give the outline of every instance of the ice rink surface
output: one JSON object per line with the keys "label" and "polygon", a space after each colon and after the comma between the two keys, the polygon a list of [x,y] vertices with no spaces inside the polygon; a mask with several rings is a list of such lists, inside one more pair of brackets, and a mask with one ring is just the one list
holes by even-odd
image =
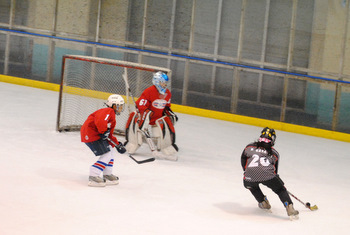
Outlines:
{"label": "ice rink surface", "polygon": [[[97,159],[80,139],[79,133],[59,133],[55,131],[58,100],[58,93],[50,91],[4,83],[0,83],[0,158],[1,162],[0,179],[0,235],[30,234],[61,235],[93,234],[142,235],[148,234],[165,235],[175,234],[179,235],[276,234],[349,234],[350,204],[350,166],[349,143],[285,132],[276,130],[277,138],[275,147],[281,156],[279,173],[288,190],[304,201],[318,206],[320,210],[310,211],[292,197],[295,207],[300,213],[300,220],[290,221],[282,204],[271,190],[262,185],[262,189],[272,204],[272,213],[266,213],[257,207],[257,203],[248,190],[243,187],[240,160],[241,152],[247,144],[257,139],[262,128],[178,113],[179,121],[175,127],[177,131],[177,143],[180,149],[178,162],[157,160],[153,162],[139,165],[125,155],[117,155],[114,172],[120,179],[120,185],[101,188],[87,187],[89,167]],[[150,157],[150,150],[144,145],[134,157],[140,160]]]}

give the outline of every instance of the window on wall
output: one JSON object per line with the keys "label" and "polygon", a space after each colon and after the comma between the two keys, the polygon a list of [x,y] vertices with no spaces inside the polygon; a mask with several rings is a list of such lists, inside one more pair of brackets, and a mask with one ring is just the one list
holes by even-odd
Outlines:
{"label": "window on wall", "polygon": [[[287,65],[289,48],[293,9],[293,1],[285,0],[271,0],[268,6],[266,1],[247,1],[244,13],[243,38],[241,55],[243,59],[260,61],[261,59],[266,62],[273,63],[279,65]],[[307,67],[310,49],[313,14],[314,1],[298,1],[297,9],[296,11],[297,15],[295,29],[295,38],[293,46],[293,66]],[[265,21],[267,24],[267,28],[265,28]],[[263,36],[266,35],[266,42]],[[266,48],[263,47],[266,43]]]}
{"label": "window on wall", "polygon": [[172,48],[176,49],[185,50],[187,51],[189,47],[191,28],[191,23],[192,5],[192,1],[186,0],[177,0],[176,3],[175,19],[174,24],[174,30],[173,37]]}
{"label": "window on wall", "polygon": [[241,4],[242,0],[233,0],[229,1],[222,1],[222,9],[220,27],[219,41],[218,50],[218,54],[220,55],[232,57],[237,57],[238,46],[240,26],[241,10]]}
{"label": "window on wall", "polygon": [[287,65],[288,57],[289,40],[290,36],[290,31],[293,5],[292,1],[286,0],[272,0],[270,4],[268,24],[267,35],[267,43],[265,61],[267,62],[285,65]]}
{"label": "window on wall", "polygon": [[[174,48],[175,49],[188,50],[191,27],[192,1],[184,0],[171,1],[157,0],[149,0],[147,6],[147,17],[144,19],[145,10],[144,12],[145,5],[144,1],[131,0],[130,3],[130,9],[128,33],[128,41],[142,44],[143,27],[145,23],[145,46],[157,46]],[[174,14],[172,13],[174,8]],[[171,22],[173,18],[174,22]]]}
{"label": "window on wall", "polygon": [[[27,26],[28,6],[29,5],[28,1],[13,1],[15,7],[14,11],[13,22],[14,25],[21,25]],[[10,24],[11,4],[11,0],[1,0],[0,3],[0,23]]]}
{"label": "window on wall", "polygon": [[3,23],[8,24],[10,21],[10,12],[11,0],[1,0],[0,3],[0,23]]}
{"label": "window on wall", "polygon": [[194,29],[193,49],[195,52],[199,52],[211,54],[214,54],[215,43],[216,35],[217,15],[219,10],[219,6],[218,1],[197,1],[197,5],[195,7]]}
{"label": "window on wall", "polygon": [[244,59],[260,61],[261,59],[264,41],[264,28],[266,9],[266,1],[247,1],[246,6],[244,12],[244,27],[242,31],[243,35],[242,49],[241,54],[241,58]]}
{"label": "window on wall", "polygon": [[28,1],[16,1],[15,8],[14,23],[15,25],[26,26],[28,25],[27,19],[28,13],[28,8],[29,4]]}
{"label": "window on wall", "polygon": [[145,36],[145,45],[155,45],[165,47],[169,47],[169,40],[171,23],[172,11],[172,1],[156,0],[148,0],[147,13],[146,29]]}
{"label": "window on wall", "polygon": [[313,11],[314,7],[314,1],[310,0],[308,1],[298,1],[296,21],[296,25],[294,45],[293,52],[293,66],[302,67],[308,68],[309,64],[309,60],[311,41],[312,28],[314,13]]}
{"label": "window on wall", "polygon": [[127,40],[131,42],[140,43],[142,42],[143,22],[144,16],[144,1],[132,0],[130,0],[130,7],[129,26]]}
{"label": "window on wall", "polygon": [[[62,1],[58,1],[57,11],[56,30],[59,33],[65,33],[69,34],[69,37],[74,38],[86,40],[94,40],[96,33],[97,12],[98,8],[97,1],[89,0],[91,1],[72,1],[68,4]],[[67,35],[64,36],[67,37]]]}

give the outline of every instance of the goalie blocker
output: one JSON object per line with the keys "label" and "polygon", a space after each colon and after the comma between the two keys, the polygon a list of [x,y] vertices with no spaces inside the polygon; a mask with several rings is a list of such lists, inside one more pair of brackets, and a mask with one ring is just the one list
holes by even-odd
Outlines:
{"label": "goalie blocker", "polygon": [[175,157],[168,157],[174,155],[178,151],[178,147],[175,143],[175,130],[174,125],[177,120],[177,117],[168,107],[164,112],[165,115],[160,118],[156,120],[154,125],[149,125],[150,116],[152,115],[152,111],[147,111],[141,116],[135,111],[130,114],[126,127],[126,138],[125,147],[127,151],[131,154],[135,153],[138,148],[143,144],[143,132],[150,130],[151,132],[151,137],[155,142],[155,146],[157,151],[159,151],[165,155],[164,157],[159,156],[159,158],[163,158],[173,160]]}

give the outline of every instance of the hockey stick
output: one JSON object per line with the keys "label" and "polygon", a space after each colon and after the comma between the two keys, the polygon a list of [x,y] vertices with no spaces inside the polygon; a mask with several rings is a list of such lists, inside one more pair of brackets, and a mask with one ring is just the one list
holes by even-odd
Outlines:
{"label": "hockey stick", "polygon": [[[154,155],[158,156],[162,154],[158,152],[152,139],[148,131],[146,131],[139,129],[146,138],[148,144],[152,153],[156,153]],[[132,98],[133,101],[135,105],[135,107],[138,113],[139,113],[138,107],[137,106],[133,95],[130,88],[128,81],[127,68],[124,69],[124,74],[122,75],[129,93]]]}
{"label": "hockey stick", "polygon": [[[135,159],[132,155],[128,153],[128,157],[129,157],[133,160],[138,164],[141,164],[154,161],[155,160],[154,156],[153,158],[149,158],[144,160],[139,161]],[[109,138],[106,139],[109,141],[116,146],[117,146],[117,144]]]}
{"label": "hockey stick", "polygon": [[302,204],[307,208],[311,210],[312,211],[314,211],[318,209],[317,205],[311,206],[312,205],[308,202],[305,203],[298,198],[290,192],[288,191],[287,190],[288,194],[289,194],[298,201]]}

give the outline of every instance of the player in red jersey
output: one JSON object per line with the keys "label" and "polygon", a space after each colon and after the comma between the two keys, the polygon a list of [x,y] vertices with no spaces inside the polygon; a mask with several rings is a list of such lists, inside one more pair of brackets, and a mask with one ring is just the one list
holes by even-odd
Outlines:
{"label": "player in red jersey", "polygon": [[[169,89],[167,89],[167,84],[169,80],[168,76],[162,72],[158,72],[154,74],[152,81],[154,85],[145,89],[136,102],[137,111],[130,114],[126,127],[126,138],[125,147],[129,153],[133,153],[140,147],[143,142],[142,138],[145,136],[155,157],[171,160],[177,160],[175,153],[179,150],[175,142],[175,133],[174,124],[178,121],[178,117],[171,109],[171,93]],[[154,145],[151,139],[154,139],[158,142]]]}
{"label": "player in red jersey", "polygon": [[[90,167],[89,186],[104,186],[108,184],[114,185],[119,183],[118,177],[112,174],[115,151],[112,147],[116,147],[117,151],[122,154],[126,152],[126,150],[121,142],[120,143],[113,134],[116,123],[116,115],[118,115],[124,110],[124,100],[120,95],[114,94],[109,96],[106,105],[108,107],[100,109],[89,115],[80,130],[81,136],[81,141],[87,145],[99,159]],[[108,138],[118,145],[116,146],[107,140]],[[100,177],[101,173],[103,174],[103,178]]]}

